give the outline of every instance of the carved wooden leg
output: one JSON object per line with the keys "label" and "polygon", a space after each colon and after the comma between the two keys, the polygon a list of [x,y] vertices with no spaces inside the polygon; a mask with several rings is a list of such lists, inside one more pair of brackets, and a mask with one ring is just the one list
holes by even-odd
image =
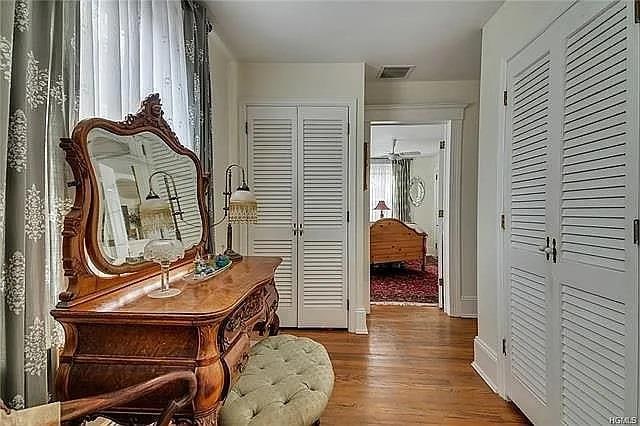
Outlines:
{"label": "carved wooden leg", "polygon": [[279,334],[280,322],[277,313],[275,313],[269,326],[269,334],[270,336],[274,336]]}

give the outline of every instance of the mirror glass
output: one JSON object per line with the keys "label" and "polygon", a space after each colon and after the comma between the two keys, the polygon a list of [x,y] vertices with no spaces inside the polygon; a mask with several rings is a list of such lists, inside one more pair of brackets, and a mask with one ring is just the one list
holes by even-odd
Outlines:
{"label": "mirror glass", "polygon": [[409,191],[409,197],[412,204],[417,207],[421,206],[424,200],[425,194],[425,190],[424,181],[419,177],[413,177],[410,182]]}
{"label": "mirror glass", "polygon": [[100,128],[93,128],[87,133],[88,149],[97,181],[99,196],[98,240],[103,257],[112,265],[135,264],[144,262],[143,254],[145,245],[152,239],[164,238],[181,240],[186,251],[198,244],[202,237],[202,224],[198,202],[197,170],[194,162],[190,157],[176,153],[156,134],[148,132],[125,136],[117,135]]}

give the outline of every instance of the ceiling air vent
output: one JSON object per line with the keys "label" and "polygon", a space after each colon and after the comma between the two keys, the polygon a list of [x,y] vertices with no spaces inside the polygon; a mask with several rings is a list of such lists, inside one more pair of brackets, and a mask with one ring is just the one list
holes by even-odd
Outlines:
{"label": "ceiling air vent", "polygon": [[382,66],[379,71],[377,75],[377,79],[407,79],[412,72],[416,67],[412,65],[397,65],[395,66]]}

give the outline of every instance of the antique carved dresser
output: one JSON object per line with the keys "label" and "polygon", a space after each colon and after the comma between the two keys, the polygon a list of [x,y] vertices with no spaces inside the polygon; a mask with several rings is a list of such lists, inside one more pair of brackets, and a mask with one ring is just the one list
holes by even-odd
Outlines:
{"label": "antique carved dresser", "polygon": [[[72,137],[61,142],[74,175],[75,202],[64,223],[63,260],[67,286],[52,314],[63,326],[66,337],[56,381],[57,397],[63,401],[109,392],[174,371],[192,370],[197,376],[197,393],[191,406],[178,412],[175,419],[178,424],[216,425],[218,411],[234,379],[247,363],[250,340],[278,332],[279,321],[276,311],[279,302],[273,275],[282,259],[275,257],[246,257],[218,275],[207,278],[194,278],[192,264],[197,254],[204,253],[207,243],[208,215],[206,209],[207,177],[194,153],[181,146],[163,117],[158,95],[150,95],[142,104],[140,111],[119,123],[98,118],[81,121],[75,128]],[[184,394],[184,389],[169,385],[159,391],[98,414],[124,424],[149,424],[166,406],[167,402]],[[160,267],[144,258],[144,246],[154,238],[179,239],[186,250],[184,257],[171,266],[170,286],[182,292],[175,297],[153,298],[148,295],[160,287]],[[167,215],[157,214],[158,198],[167,202]],[[151,199],[156,210],[147,207]]]}

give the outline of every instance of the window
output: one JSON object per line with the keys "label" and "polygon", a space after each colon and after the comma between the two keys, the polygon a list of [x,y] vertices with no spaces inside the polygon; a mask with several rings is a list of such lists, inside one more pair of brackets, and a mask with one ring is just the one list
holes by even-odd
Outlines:
{"label": "window", "polygon": [[137,111],[142,99],[151,93],[159,93],[162,101],[165,118],[183,145],[193,149],[193,139],[188,110],[188,93],[182,5],[180,1],[164,0],[87,0],[81,2],[80,23],[80,94],[79,119],[97,116],[114,120],[122,120],[126,114]]}
{"label": "window", "polygon": [[391,161],[371,159],[370,172],[370,221],[377,221],[380,217],[380,211],[374,209],[379,201],[382,199],[391,210],[384,212],[385,217],[392,217],[393,205],[393,188],[394,184],[392,166]]}

